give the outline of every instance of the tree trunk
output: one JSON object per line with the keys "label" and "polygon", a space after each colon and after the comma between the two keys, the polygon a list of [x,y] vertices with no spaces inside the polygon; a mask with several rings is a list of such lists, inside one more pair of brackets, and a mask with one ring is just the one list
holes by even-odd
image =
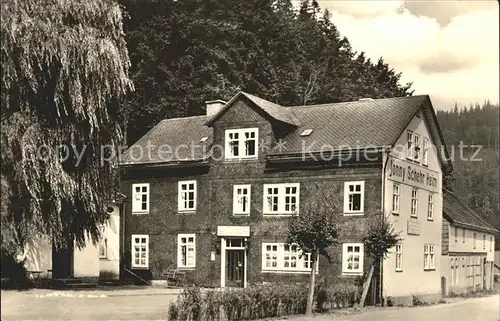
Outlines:
{"label": "tree trunk", "polygon": [[368,290],[371,282],[374,271],[374,265],[372,265],[369,272],[368,276],[363,285],[363,290],[360,302],[360,306],[363,307],[364,307],[367,294],[368,294]]}
{"label": "tree trunk", "polygon": [[311,261],[312,267],[310,277],[310,281],[309,292],[307,300],[306,314],[308,315],[312,315],[312,311],[313,307],[315,285],[316,273],[316,268],[317,264],[316,263],[318,259],[318,254],[316,253],[317,254],[312,254],[312,263]]}

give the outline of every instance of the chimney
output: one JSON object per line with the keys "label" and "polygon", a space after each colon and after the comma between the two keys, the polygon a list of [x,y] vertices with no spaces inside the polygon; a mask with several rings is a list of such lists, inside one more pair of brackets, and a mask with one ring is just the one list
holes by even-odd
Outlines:
{"label": "chimney", "polygon": [[206,115],[208,116],[212,116],[216,114],[218,112],[225,106],[226,102],[222,100],[210,100],[212,101],[207,101],[205,102],[206,108]]}

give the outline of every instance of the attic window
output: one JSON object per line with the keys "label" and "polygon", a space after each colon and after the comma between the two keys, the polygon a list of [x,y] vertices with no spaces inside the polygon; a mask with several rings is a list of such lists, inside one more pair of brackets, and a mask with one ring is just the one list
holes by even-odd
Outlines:
{"label": "attic window", "polygon": [[200,142],[204,143],[203,142],[207,141],[208,137],[206,136],[205,136],[201,138],[200,141]]}
{"label": "attic window", "polygon": [[307,129],[303,131],[300,135],[301,136],[309,136],[312,132],[314,130],[310,129]]}

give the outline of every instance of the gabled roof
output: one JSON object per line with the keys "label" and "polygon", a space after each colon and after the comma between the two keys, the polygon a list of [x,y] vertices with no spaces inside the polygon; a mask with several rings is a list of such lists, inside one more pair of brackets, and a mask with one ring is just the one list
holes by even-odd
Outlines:
{"label": "gabled roof", "polygon": [[298,125],[298,122],[292,111],[282,106],[260,98],[250,94],[244,92],[240,92],[232,98],[225,106],[210,119],[206,123],[207,126],[211,126],[214,122],[217,119],[236,101],[241,97],[245,97],[251,101],[252,103],[274,119],[288,124],[294,125]]}
{"label": "gabled roof", "polygon": [[[377,147],[390,146],[398,139],[402,131],[422,104],[426,96],[405,97],[347,102],[316,105],[287,107],[293,111],[302,124],[297,130],[290,133],[283,139],[286,143],[284,153],[298,153],[302,151],[303,145],[311,147],[310,151],[318,150],[323,146],[331,146],[335,149],[345,146],[354,149],[357,145],[361,148],[369,146]],[[309,136],[299,136],[305,129],[313,129]]]}
{"label": "gabled roof", "polygon": [[[158,146],[167,145],[173,150],[180,146],[201,145],[200,138],[209,137],[202,145],[208,148],[212,143],[212,123],[239,99],[244,99],[253,104],[273,119],[291,125],[292,130],[283,137],[280,151],[272,150],[268,152],[269,159],[318,151],[328,150],[359,149],[370,147],[382,149],[393,146],[418,110],[422,109],[434,143],[437,147],[445,146],[429,96],[425,95],[327,104],[304,106],[284,107],[247,93],[241,92],[236,95],[214,116],[198,116],[163,120],[122,155],[122,165],[169,163],[174,164],[205,160],[209,156],[198,147],[192,151],[182,147],[176,157],[165,158],[164,155],[158,155]],[[137,155],[139,150],[146,150],[147,143],[154,146],[149,154]],[[306,129],[312,129],[311,135],[303,136],[299,135]],[[441,162],[451,170],[451,162],[443,158]]]}
{"label": "gabled roof", "polygon": [[472,209],[462,202],[460,200],[455,194],[449,191],[445,191],[443,195],[443,217],[451,223],[454,224],[465,227],[468,227],[472,229],[494,233],[499,231],[484,219],[472,210]]}
{"label": "gabled roof", "polygon": [[[202,147],[212,145],[212,129],[203,125],[211,117],[207,116],[195,116],[193,117],[167,119],[163,120],[149,131],[127,150],[122,155],[120,165],[132,165],[141,164],[150,165],[171,162],[177,163],[182,162],[189,162],[203,160],[206,156]],[[206,141],[201,142],[202,137],[208,137]]]}
{"label": "gabled roof", "polygon": [[[421,109],[428,125],[432,140],[439,152],[443,148],[444,153],[438,153],[446,170],[452,171],[452,165],[449,159],[447,150],[432,104],[428,95],[418,95],[416,96],[388,98],[316,105],[288,107],[299,120],[302,125],[282,139],[285,145],[276,155],[304,153],[304,146],[308,149],[306,153],[323,150],[352,150],[370,147],[382,149],[393,146],[417,112]],[[306,137],[300,135],[305,129],[313,129],[312,133]],[[273,158],[273,153],[268,154]]]}

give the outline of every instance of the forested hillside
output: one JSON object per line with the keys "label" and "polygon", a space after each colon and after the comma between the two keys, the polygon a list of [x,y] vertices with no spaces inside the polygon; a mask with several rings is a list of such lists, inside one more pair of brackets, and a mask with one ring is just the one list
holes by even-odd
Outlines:
{"label": "forested hillside", "polygon": [[294,9],[290,0],[247,0],[243,1],[225,0],[204,1],[200,0],[119,0],[130,17],[125,23],[125,31],[131,62],[132,76],[136,89],[126,104],[125,126],[129,145],[162,119],[183,116],[202,114],[204,100],[228,99],[241,90],[284,105],[308,104],[354,100],[365,97],[377,98],[410,95],[410,84],[399,84],[400,76],[381,59],[373,62],[365,58],[364,54],[351,47],[348,40],[339,34],[327,11],[320,15],[318,4],[310,0],[303,1],[300,10]]}
{"label": "forested hillside", "polygon": [[[498,105],[494,105],[489,102],[461,108],[457,106],[451,111],[438,111],[437,115],[451,156],[453,160],[454,170],[452,185],[453,190],[478,213],[488,219],[491,223],[500,228],[500,212],[499,181],[500,177],[499,164],[499,124],[500,110]],[[464,146],[462,156],[460,152],[460,145]]]}

